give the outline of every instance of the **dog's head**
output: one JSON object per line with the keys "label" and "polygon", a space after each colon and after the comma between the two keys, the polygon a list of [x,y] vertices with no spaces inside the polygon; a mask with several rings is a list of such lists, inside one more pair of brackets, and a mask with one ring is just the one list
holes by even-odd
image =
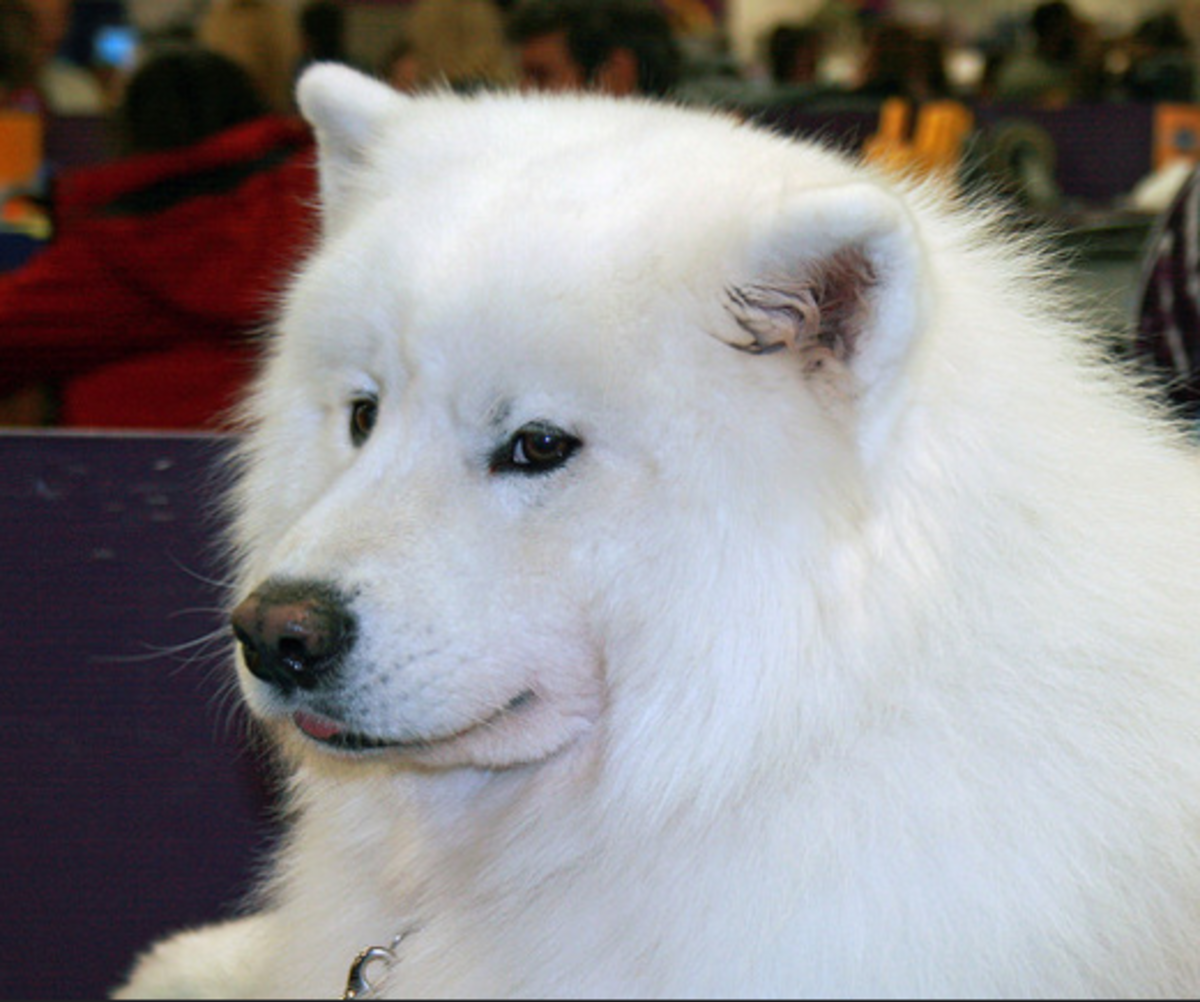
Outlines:
{"label": "dog's head", "polygon": [[[237,514],[245,591],[234,615],[248,703],[300,746],[427,765],[502,767],[540,761],[611,729],[609,717],[620,706],[627,740],[669,731],[675,717],[712,729],[747,706],[771,704],[754,661],[767,658],[782,583],[803,579],[805,562],[854,518],[861,471],[886,440],[919,323],[918,249],[901,202],[834,156],[710,116],[633,102],[504,96],[404,98],[343,68],[317,67],[301,83],[301,104],[320,137],[323,242],[286,297],[278,334],[254,398]],[[794,650],[799,627],[790,611],[784,631]]]}

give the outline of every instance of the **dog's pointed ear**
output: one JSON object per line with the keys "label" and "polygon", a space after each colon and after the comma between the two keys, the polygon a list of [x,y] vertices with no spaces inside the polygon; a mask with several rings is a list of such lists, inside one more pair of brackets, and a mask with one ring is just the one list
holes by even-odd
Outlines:
{"label": "dog's pointed ear", "polygon": [[329,63],[317,65],[306,71],[298,83],[297,98],[301,112],[313,128],[317,139],[323,222],[327,229],[340,217],[352,193],[355,176],[364,164],[367,152],[388,117],[407,100],[388,85],[341,65]]}
{"label": "dog's pointed ear", "polygon": [[897,197],[873,183],[858,183],[796,194],[770,216],[751,239],[745,279],[727,289],[726,307],[732,321],[726,341],[734,347],[756,354],[781,352],[795,359],[820,398],[861,421],[887,393],[910,355],[922,323],[923,280],[920,244],[909,212]]}

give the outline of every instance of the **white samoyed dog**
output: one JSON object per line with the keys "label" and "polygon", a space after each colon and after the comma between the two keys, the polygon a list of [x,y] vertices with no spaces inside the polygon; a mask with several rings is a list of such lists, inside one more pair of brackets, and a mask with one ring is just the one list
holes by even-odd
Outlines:
{"label": "white samoyed dog", "polygon": [[381,996],[1191,996],[1200,991],[1200,466],[1182,436],[1111,366],[1033,256],[935,188],[891,181],[834,153],[714,114],[589,97],[402,96],[347,69],[322,65],[302,78],[300,104],[320,137],[321,244],[290,289],[256,394],[236,497],[242,690],[289,764],[292,828],[251,915],[165,940],[139,960],[123,996],[336,997],[358,952],[377,946],[358,973]]}

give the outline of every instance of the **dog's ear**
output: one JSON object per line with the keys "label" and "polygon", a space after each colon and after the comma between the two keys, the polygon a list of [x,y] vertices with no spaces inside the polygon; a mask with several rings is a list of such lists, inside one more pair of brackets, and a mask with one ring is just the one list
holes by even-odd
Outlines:
{"label": "dog's ear", "polygon": [[726,340],[734,347],[756,354],[783,353],[795,360],[822,400],[861,421],[868,418],[873,407],[884,400],[910,355],[922,322],[922,274],[920,246],[911,216],[897,197],[871,183],[859,183],[805,192],[791,197],[766,220],[751,241],[746,279],[728,288],[726,307],[732,322]]}
{"label": "dog's ear", "polygon": [[318,142],[320,186],[323,222],[327,229],[334,225],[348,202],[356,174],[364,164],[367,151],[385,121],[406,99],[389,86],[344,66],[330,63],[316,65],[305,72],[298,83],[297,98],[301,112],[313,128]]}

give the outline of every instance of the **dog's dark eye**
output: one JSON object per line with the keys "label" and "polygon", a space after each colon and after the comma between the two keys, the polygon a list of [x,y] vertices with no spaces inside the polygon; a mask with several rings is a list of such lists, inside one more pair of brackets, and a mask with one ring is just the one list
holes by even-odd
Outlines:
{"label": "dog's dark eye", "polygon": [[493,457],[491,465],[493,472],[502,473],[510,472],[531,475],[547,473],[563,465],[581,445],[580,440],[553,426],[544,424],[525,425]]}
{"label": "dog's dark eye", "polygon": [[372,397],[365,397],[353,401],[351,405],[350,424],[350,430],[351,440],[355,447],[361,446],[369,437],[376,423],[378,415],[378,401]]}

